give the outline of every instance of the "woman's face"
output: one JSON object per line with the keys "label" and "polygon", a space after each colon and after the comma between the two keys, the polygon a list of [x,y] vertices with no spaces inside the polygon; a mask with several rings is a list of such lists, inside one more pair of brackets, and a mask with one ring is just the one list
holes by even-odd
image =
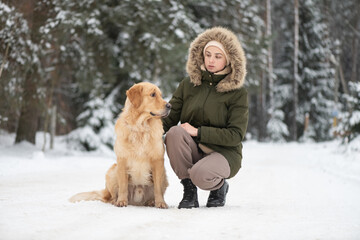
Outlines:
{"label": "woman's face", "polygon": [[210,72],[215,73],[224,69],[226,65],[226,58],[223,53],[219,48],[214,46],[211,46],[207,48],[206,47],[204,59],[206,69]]}

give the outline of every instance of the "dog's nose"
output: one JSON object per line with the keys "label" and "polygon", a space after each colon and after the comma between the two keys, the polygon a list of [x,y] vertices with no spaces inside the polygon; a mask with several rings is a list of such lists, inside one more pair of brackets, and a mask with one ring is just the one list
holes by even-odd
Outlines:
{"label": "dog's nose", "polygon": [[170,103],[166,103],[166,105],[165,105],[167,109],[171,109],[171,107],[172,107]]}

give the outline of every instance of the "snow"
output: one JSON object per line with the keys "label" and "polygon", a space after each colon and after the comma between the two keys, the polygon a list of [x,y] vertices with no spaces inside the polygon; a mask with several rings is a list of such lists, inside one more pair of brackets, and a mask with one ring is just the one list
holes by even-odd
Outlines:
{"label": "snow", "polygon": [[178,38],[182,39],[185,38],[185,33],[180,29],[176,29],[175,31],[175,35],[176,34]]}
{"label": "snow", "polygon": [[355,125],[360,123],[360,111],[354,111],[351,116],[349,120],[349,122],[351,126],[355,126]]}
{"label": "snow", "polygon": [[4,11],[7,13],[10,13],[12,10],[10,7],[5,4],[1,3],[0,4],[0,10],[1,12]]}
{"label": "snow", "polygon": [[188,210],[176,208],[182,196],[182,189],[179,181],[172,171],[167,156],[165,162],[169,183],[165,198],[169,206],[168,210],[144,207],[132,207],[120,208],[97,201],[72,204],[67,200],[75,193],[103,188],[105,171],[115,162],[114,154],[98,152],[89,153],[66,149],[64,137],[57,137],[54,150],[41,151],[43,133],[37,133],[37,147],[25,142],[13,146],[14,134],[0,133],[0,239],[173,239],[277,239],[360,239],[360,138],[344,146],[335,141],[324,143],[261,143],[250,141],[244,142],[244,158],[242,168],[236,177],[229,180],[230,187],[225,208],[205,208],[208,192],[200,190],[199,195],[200,208]]}

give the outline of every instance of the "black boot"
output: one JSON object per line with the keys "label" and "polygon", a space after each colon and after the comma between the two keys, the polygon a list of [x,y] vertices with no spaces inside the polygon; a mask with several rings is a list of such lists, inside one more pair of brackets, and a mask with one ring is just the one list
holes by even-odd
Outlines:
{"label": "black boot", "polygon": [[198,208],[199,206],[197,192],[197,188],[192,182],[190,179],[185,179],[181,180],[181,182],[184,187],[184,189],[183,198],[179,204],[178,208],[180,209],[183,208]]}
{"label": "black boot", "polygon": [[221,188],[211,191],[209,196],[208,199],[206,207],[221,207],[225,205],[226,199],[226,195],[229,189],[229,185],[224,179],[224,183]]}

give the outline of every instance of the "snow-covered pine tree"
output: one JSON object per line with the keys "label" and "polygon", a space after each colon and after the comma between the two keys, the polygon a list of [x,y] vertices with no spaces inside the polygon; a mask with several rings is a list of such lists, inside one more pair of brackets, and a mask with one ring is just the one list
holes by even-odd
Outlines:
{"label": "snow-covered pine tree", "polygon": [[168,1],[155,1],[135,0],[133,1],[122,1],[118,3],[113,1],[106,1],[102,10],[104,17],[102,21],[106,32],[113,43],[113,52],[116,64],[114,68],[119,74],[127,78],[122,90],[123,91],[134,83],[141,81],[150,81],[158,85],[163,90],[164,96],[173,92],[179,82],[185,74],[185,66],[188,44],[195,35],[201,30],[197,24],[188,13],[181,2],[172,0]]}
{"label": "snow-covered pine tree", "polygon": [[[316,0],[306,0],[299,2],[299,55],[298,74],[299,94],[297,114],[297,130],[298,136],[302,136],[304,132],[305,115],[308,113],[310,118],[309,127],[304,137],[313,139],[317,141],[327,140],[331,136],[330,131],[332,124],[332,114],[335,107],[334,85],[335,81],[334,76],[335,72],[334,67],[330,62],[331,52],[331,42],[329,36],[328,26],[324,22]],[[277,55],[278,66],[275,70],[278,80],[276,86],[276,90],[279,95],[275,93],[276,103],[282,105],[281,108],[285,114],[285,122],[289,127],[291,123],[292,104],[292,92],[293,86],[291,85],[293,72],[293,51],[294,47],[290,40],[284,47],[275,44],[275,51]],[[293,20],[288,18],[294,16],[290,11],[289,2],[280,8],[279,2],[277,5],[277,13],[283,16],[282,20],[277,19],[278,24],[274,24],[281,27],[278,31],[280,43],[285,39],[293,39]]]}
{"label": "snow-covered pine tree", "polygon": [[[106,149],[112,149],[112,139],[109,137],[114,130],[115,116],[121,112],[120,103],[124,103],[126,96],[124,91],[134,83],[141,81],[149,81],[158,85],[163,91],[164,96],[172,92],[180,80],[185,76],[184,69],[189,41],[200,31],[199,25],[191,19],[182,4],[173,0],[165,2],[138,0],[134,1],[124,1],[117,3],[108,0],[102,3],[96,8],[100,11],[94,20],[99,21],[101,30],[105,36],[106,46],[112,50],[112,60],[109,64],[116,77],[116,81],[106,87],[101,85],[107,82],[102,74],[98,74],[98,84],[87,98],[84,110],[77,118],[79,128],[70,134],[69,142],[78,142],[85,150]],[[117,89],[115,93],[109,92],[112,88]],[[103,132],[107,133],[105,139]]]}
{"label": "snow-covered pine tree", "polygon": [[[23,8],[20,2],[10,4],[9,6],[1,3],[0,7],[1,11],[0,20],[1,28],[0,32],[1,50],[1,59],[4,59],[3,72],[1,79],[4,95],[8,100],[0,103],[12,103],[12,112],[0,110],[1,119],[11,120],[14,126],[4,126],[10,130],[14,130],[19,119],[20,107],[23,100],[21,96],[24,87],[29,86],[24,84],[26,78],[32,83],[35,94],[31,94],[41,100],[39,104],[34,104],[39,114],[30,113],[36,117],[36,122],[44,117],[44,113],[51,104],[57,104],[62,124],[71,129],[69,122],[73,121],[73,116],[78,114],[78,110],[89,95],[94,86],[94,80],[100,76],[104,79],[103,86],[112,81],[113,76],[108,66],[110,53],[107,40],[101,29],[99,18],[101,6],[92,1],[75,2],[67,0],[62,1],[56,0],[35,1],[31,8]],[[32,24],[32,28],[27,27],[30,23],[24,18],[24,14],[34,9],[36,18],[32,19],[36,24]],[[35,126],[31,132],[36,132],[42,126]],[[8,56],[2,55],[7,51],[3,48],[8,48]],[[47,90],[54,85],[55,89],[51,91]],[[46,104],[52,98],[54,103]],[[20,122],[19,126],[25,126]],[[25,128],[29,128],[28,122]]]}
{"label": "snow-covered pine tree", "polygon": [[[102,15],[101,10],[104,4],[94,1],[82,1],[74,3],[73,1],[65,0],[51,2],[56,6],[52,9],[55,13],[53,18],[49,18],[46,25],[42,29],[44,36],[44,43],[49,49],[55,60],[53,70],[59,73],[59,79],[56,91],[56,101],[60,108],[60,117],[65,124],[69,126],[69,121],[73,121],[76,129],[69,134],[67,140],[69,147],[78,148],[89,150],[101,149],[106,151],[112,148],[114,137],[113,138],[114,120],[116,114],[120,112],[120,106],[117,100],[119,93],[118,88],[114,87],[116,78],[112,70],[113,53],[112,52],[113,46],[103,28]],[[76,119],[69,119],[69,116],[75,116]]]}
{"label": "snow-covered pine tree", "polygon": [[24,81],[24,73],[30,64],[32,52],[29,28],[26,21],[21,13],[16,10],[15,7],[0,2],[0,60],[1,64],[0,89],[0,95],[2,99],[0,102],[0,127],[11,132],[15,131],[17,127],[17,120],[19,116],[19,110],[21,106],[21,98],[23,91],[22,85]]}
{"label": "snow-covered pine tree", "polygon": [[293,46],[294,32],[293,28],[294,24],[294,5],[293,1],[273,1],[274,15],[272,19],[273,23],[273,33],[274,37],[273,46],[274,70],[274,74],[276,78],[274,82],[274,97],[275,113],[272,119],[270,119],[267,126],[270,139],[278,141],[290,140],[290,134],[289,130],[291,125],[293,111],[292,106],[293,96],[292,92],[293,87],[292,83],[293,69]]}
{"label": "snow-covered pine tree", "polygon": [[67,141],[69,148],[84,150],[88,151],[99,150],[103,152],[112,152],[113,147],[115,140],[115,117],[118,115],[121,105],[116,103],[116,98],[119,93],[119,88],[114,88],[108,96],[104,96],[101,84],[103,80],[99,79],[97,86],[93,90],[90,95],[89,101],[86,102],[84,111],[77,117],[77,120],[79,127],[70,133],[67,138]]}
{"label": "snow-covered pine tree", "polygon": [[326,0],[323,7],[325,14],[324,15],[329,23],[330,27],[330,35],[333,41],[338,40],[340,43],[340,58],[341,64],[343,69],[344,77],[347,81],[359,81],[360,69],[359,65],[360,57],[359,43],[360,35],[360,5],[358,0],[339,1],[333,0]]}
{"label": "snow-covered pine tree", "polygon": [[349,88],[351,95],[351,97],[349,97],[350,104],[352,105],[351,112],[349,112],[347,124],[345,125],[345,129],[347,129],[350,133],[349,139],[350,141],[354,139],[360,135],[360,82],[350,82],[349,84]]}
{"label": "snow-covered pine tree", "polygon": [[338,124],[334,130],[336,134],[344,137],[347,141],[353,139],[358,136],[360,131],[359,126],[359,108],[360,104],[359,93],[360,89],[358,85],[360,73],[359,63],[360,55],[359,47],[360,29],[360,5],[358,0],[341,1],[327,0],[323,7],[328,21],[331,28],[330,35],[333,41],[338,43],[339,45],[334,48],[336,54],[334,64],[337,68],[337,75],[339,83],[338,91],[339,93],[339,104],[342,104],[339,108]]}
{"label": "snow-covered pine tree", "polygon": [[[7,41],[6,48],[9,46],[9,55],[16,54],[17,50],[13,50],[13,45],[10,49],[10,44],[12,41],[16,45],[23,45],[24,54],[29,61],[27,61],[25,67],[19,67],[22,68],[20,79],[22,77],[22,86],[20,111],[17,123],[16,136],[15,142],[17,143],[25,140],[32,143],[35,143],[35,136],[38,129],[38,117],[40,114],[41,105],[44,100],[44,90],[43,86],[44,82],[45,69],[42,61],[45,52],[40,43],[41,37],[39,30],[42,25],[46,21],[48,6],[44,6],[37,2],[38,1],[30,0],[25,6],[24,1],[11,2],[8,7],[14,10],[6,11],[10,15],[14,14],[20,16],[18,19],[22,22],[25,22],[27,26],[27,31],[26,42],[20,42],[24,40],[24,36],[21,36],[20,39],[14,39],[14,35],[18,35],[18,31],[16,27],[23,24],[15,21],[11,21],[12,15],[6,22],[7,27],[3,30],[10,32],[5,33],[6,37],[5,41]],[[8,72],[8,77],[12,78],[13,73],[16,77],[17,73]],[[13,61],[14,65],[18,65],[20,61]]]}
{"label": "snow-covered pine tree", "polygon": [[335,103],[334,89],[335,83],[335,70],[330,61],[331,53],[331,42],[329,36],[328,26],[324,22],[319,7],[316,3],[316,0],[306,0],[301,2],[300,11],[300,38],[299,47],[300,51],[299,64],[299,74],[301,81],[299,87],[299,116],[302,120],[302,126],[304,126],[304,117],[308,112],[310,121],[308,131],[304,133],[304,137],[309,137],[317,141],[329,140],[332,135],[330,131],[332,124],[332,115],[334,110],[338,108]]}
{"label": "snow-covered pine tree", "polygon": [[[267,109],[269,118],[266,124],[266,133],[267,139],[274,141],[285,141],[285,137],[289,136],[289,132],[287,127],[284,121],[284,112],[280,109],[282,104],[279,104],[279,100],[279,96],[281,96],[281,92],[277,91],[275,87],[274,82],[276,80],[276,76],[273,71],[273,53],[272,55],[273,47],[273,42],[275,42],[275,35],[272,31],[272,24],[273,22],[272,17],[272,13],[271,0],[266,0],[266,36],[268,44],[267,63],[268,94],[268,105]],[[276,98],[278,101],[275,101]]]}

